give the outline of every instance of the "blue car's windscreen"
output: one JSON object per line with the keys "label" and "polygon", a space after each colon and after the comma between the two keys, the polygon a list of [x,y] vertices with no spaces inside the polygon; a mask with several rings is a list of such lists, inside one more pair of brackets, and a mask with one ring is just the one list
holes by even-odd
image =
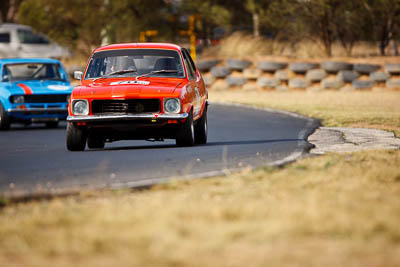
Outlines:
{"label": "blue car's windscreen", "polygon": [[177,51],[157,49],[123,49],[119,50],[102,51],[94,54],[91,59],[84,79],[93,79],[101,77],[136,77],[142,75],[154,77],[169,77],[184,78],[185,74],[180,56],[180,55]]}
{"label": "blue car's windscreen", "polygon": [[12,81],[33,80],[63,80],[60,71],[60,67],[58,64],[44,63],[19,63],[17,64],[8,64],[4,65],[2,73],[2,82]]}

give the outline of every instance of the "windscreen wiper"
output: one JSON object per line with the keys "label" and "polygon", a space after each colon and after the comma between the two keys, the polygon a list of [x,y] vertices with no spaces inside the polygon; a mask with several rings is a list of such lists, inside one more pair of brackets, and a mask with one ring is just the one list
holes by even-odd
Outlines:
{"label": "windscreen wiper", "polygon": [[135,80],[137,80],[142,77],[143,77],[154,74],[161,73],[176,73],[179,71],[177,70],[164,70],[166,69],[162,70],[152,71],[151,72],[134,77],[137,79]]}
{"label": "windscreen wiper", "polygon": [[101,76],[93,80],[93,82],[94,82],[99,79],[105,78],[109,76],[123,74],[135,72],[137,72],[137,69],[128,69],[126,70],[120,70],[112,72],[109,73]]}

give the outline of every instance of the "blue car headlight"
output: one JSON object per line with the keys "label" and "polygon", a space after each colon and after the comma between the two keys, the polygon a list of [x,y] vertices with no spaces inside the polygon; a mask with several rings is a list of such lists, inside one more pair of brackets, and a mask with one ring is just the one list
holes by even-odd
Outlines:
{"label": "blue car headlight", "polygon": [[25,98],[24,95],[16,95],[11,97],[11,102],[17,104],[21,104],[25,102]]}

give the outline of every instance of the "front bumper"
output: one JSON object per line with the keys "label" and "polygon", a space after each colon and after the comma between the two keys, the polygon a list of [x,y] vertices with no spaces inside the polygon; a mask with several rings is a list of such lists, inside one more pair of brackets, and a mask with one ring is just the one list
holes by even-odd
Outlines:
{"label": "front bumper", "polygon": [[189,114],[187,113],[182,113],[180,114],[161,114],[157,116],[153,114],[146,114],[124,115],[98,115],[76,116],[68,116],[66,121],[73,122],[106,122],[119,121],[123,121],[154,120],[160,121],[171,120],[180,120],[188,118]]}
{"label": "front bumper", "polygon": [[58,114],[63,113],[67,114],[68,113],[68,109],[66,108],[27,108],[23,109],[11,108],[7,110],[8,113],[13,114],[23,114],[30,115],[47,113],[48,114]]}

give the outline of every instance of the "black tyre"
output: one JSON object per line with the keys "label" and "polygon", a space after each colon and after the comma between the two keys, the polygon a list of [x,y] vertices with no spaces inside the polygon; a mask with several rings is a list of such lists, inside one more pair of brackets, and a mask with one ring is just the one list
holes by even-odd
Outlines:
{"label": "black tyre", "polygon": [[46,122],[46,127],[49,128],[57,128],[59,123],[58,121],[52,121],[50,122]]}
{"label": "black tyre", "polygon": [[326,61],[321,64],[322,69],[324,69],[327,73],[331,73],[335,74],[339,72],[340,71],[352,70],[354,65],[346,62],[344,62]]}
{"label": "black tyre", "polygon": [[399,63],[395,64],[397,63],[393,64],[385,64],[385,71],[391,74],[392,75],[399,75],[400,73],[400,65]]}
{"label": "black tyre", "polygon": [[192,112],[191,112],[186,120],[187,121],[183,124],[182,124],[178,130],[176,137],[176,144],[179,146],[193,146],[195,138],[194,133],[193,115]]}
{"label": "black tyre", "polygon": [[319,82],[324,79],[327,75],[327,73],[322,69],[313,69],[308,71],[307,70],[306,76],[306,80],[308,80],[310,82]]}
{"label": "black tyre", "polygon": [[233,77],[229,76],[226,78],[226,82],[227,82],[229,86],[243,86],[245,83],[246,85],[247,79],[243,77]]}
{"label": "black tyre", "polygon": [[381,68],[381,66],[380,65],[370,64],[355,64],[354,66],[354,70],[359,73],[362,74],[371,74],[369,73],[374,72]]}
{"label": "black tyre", "polygon": [[308,71],[312,69],[314,69],[318,68],[318,64],[306,62],[294,62],[289,65],[289,69],[293,72],[299,74],[304,74]]}
{"label": "black tyre", "polygon": [[212,67],[216,66],[219,62],[219,60],[214,59],[212,60],[206,60],[198,61],[196,64],[197,68],[202,72],[208,72]]}
{"label": "black tyre", "polygon": [[71,151],[82,151],[85,149],[87,137],[87,133],[85,128],[76,127],[74,124],[68,122],[67,127],[67,136],[66,141],[67,149]]}
{"label": "black tyre", "polygon": [[305,79],[299,78],[294,78],[289,80],[289,87],[295,89],[305,89],[309,86],[309,82]]}
{"label": "black tyre", "polygon": [[216,78],[224,78],[229,75],[230,75],[232,71],[229,68],[220,66],[216,66],[212,68],[211,67],[210,73],[211,71],[212,76]]}
{"label": "black tyre", "polygon": [[0,104],[0,130],[8,130],[10,127],[10,119],[7,113],[3,107],[1,103]]}
{"label": "black tyre", "polygon": [[280,81],[277,79],[276,78],[260,77],[257,81],[257,85],[261,87],[262,88],[275,88],[279,86],[280,85]]}
{"label": "black tyre", "polygon": [[100,149],[104,148],[105,144],[105,142],[103,138],[99,137],[91,137],[89,136],[87,140],[87,142],[88,148],[93,149]]}
{"label": "black tyre", "polygon": [[232,70],[235,70],[242,71],[247,68],[253,63],[247,60],[231,59],[227,59],[226,64],[226,66]]}
{"label": "black tyre", "polygon": [[369,80],[355,80],[352,82],[352,86],[356,89],[372,89],[373,85],[373,81]]}
{"label": "black tyre", "polygon": [[286,68],[288,64],[283,62],[264,61],[263,61],[262,61],[258,63],[258,69],[263,70],[261,71],[273,73],[279,70]]}
{"label": "black tyre", "polygon": [[360,75],[357,73],[353,71],[349,70],[343,70],[338,72],[338,78],[342,80],[342,81],[346,83],[350,83],[357,79]]}
{"label": "black tyre", "polygon": [[206,107],[201,118],[198,120],[194,128],[195,144],[206,144],[207,142],[208,129],[207,114],[207,107]]}
{"label": "black tyre", "polygon": [[387,81],[386,82],[386,87],[389,88],[396,89],[400,89],[400,79],[391,79]]}

